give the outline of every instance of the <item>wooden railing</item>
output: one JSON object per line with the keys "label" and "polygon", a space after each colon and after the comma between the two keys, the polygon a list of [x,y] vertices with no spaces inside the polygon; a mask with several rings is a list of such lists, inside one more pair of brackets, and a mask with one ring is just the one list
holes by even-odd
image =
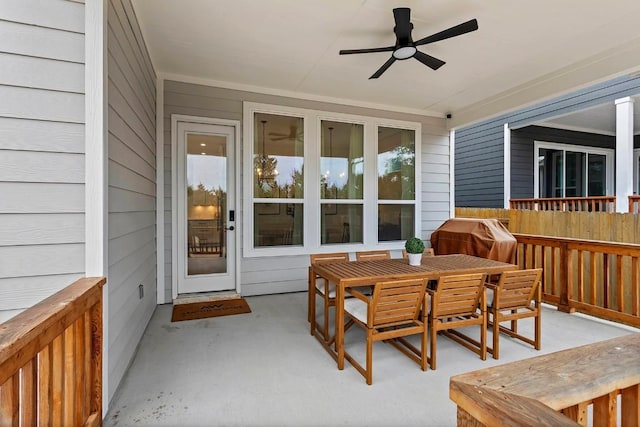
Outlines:
{"label": "wooden railing", "polygon": [[[455,376],[450,379],[450,398],[458,405],[457,418],[459,427],[502,426],[617,426],[619,419],[621,427],[638,427],[640,423],[640,334],[633,334],[589,345],[531,358]],[[618,407],[618,395],[621,399]]]}
{"label": "wooden railing", "polygon": [[607,212],[615,212],[615,196],[597,196],[592,197],[577,197],[555,198],[532,198],[510,199],[510,209],[537,210],[570,211]]}
{"label": "wooden railing", "polygon": [[543,267],[544,271],[543,278],[543,301],[557,305],[561,311],[571,312],[575,310],[602,318],[640,327],[640,245],[564,238],[514,234],[518,242],[517,261],[521,268]]}
{"label": "wooden railing", "polygon": [[628,197],[629,201],[629,212],[632,213],[636,214],[640,214],[640,195],[632,195]]}
{"label": "wooden railing", "polygon": [[97,426],[102,424],[102,289],[106,278],[83,278],[4,323],[0,325],[0,426]]}

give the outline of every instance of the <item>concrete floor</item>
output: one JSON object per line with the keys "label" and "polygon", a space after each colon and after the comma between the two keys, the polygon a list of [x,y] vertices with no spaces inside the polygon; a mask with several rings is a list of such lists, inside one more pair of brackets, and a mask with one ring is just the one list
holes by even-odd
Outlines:
{"label": "concrete floor", "polygon": [[[545,307],[543,314],[543,335],[541,352],[508,337],[501,337],[501,358],[497,361],[490,358],[483,362],[473,353],[444,337],[438,340],[438,370],[422,372],[416,364],[387,344],[375,343],[373,353],[373,386],[367,386],[362,376],[346,361],[344,371],[337,370],[335,363],[308,331],[306,292],[246,298],[253,313],[199,320],[171,323],[171,305],[158,306],[144,335],[135,358],[111,403],[104,426],[426,426],[454,426],[456,422],[456,407],[449,399],[449,378],[453,375],[595,342],[639,331],[577,314],[570,315]],[[345,337],[346,348],[359,360],[364,360],[364,336],[359,328],[352,328]],[[532,321],[526,320],[519,325],[522,331],[532,331]]]}

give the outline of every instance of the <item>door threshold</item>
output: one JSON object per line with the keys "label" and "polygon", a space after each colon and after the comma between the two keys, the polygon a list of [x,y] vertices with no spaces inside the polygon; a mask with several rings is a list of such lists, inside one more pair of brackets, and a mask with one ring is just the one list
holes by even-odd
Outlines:
{"label": "door threshold", "polygon": [[222,300],[236,299],[240,299],[242,296],[235,291],[220,291],[218,292],[209,292],[186,294],[180,294],[177,298],[172,301],[174,305],[204,302]]}

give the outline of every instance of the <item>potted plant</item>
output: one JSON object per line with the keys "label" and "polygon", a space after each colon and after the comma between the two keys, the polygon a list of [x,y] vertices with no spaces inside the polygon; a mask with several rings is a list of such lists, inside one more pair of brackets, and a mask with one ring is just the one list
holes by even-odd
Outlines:
{"label": "potted plant", "polygon": [[420,238],[416,237],[412,237],[407,240],[405,244],[405,248],[407,252],[410,265],[416,266],[421,264],[421,260],[423,252],[425,248],[424,242]]}

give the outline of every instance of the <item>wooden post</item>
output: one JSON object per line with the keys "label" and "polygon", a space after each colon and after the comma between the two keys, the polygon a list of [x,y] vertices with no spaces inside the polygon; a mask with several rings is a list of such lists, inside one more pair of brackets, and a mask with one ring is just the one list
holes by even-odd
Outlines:
{"label": "wooden post", "polygon": [[571,307],[570,300],[571,296],[571,292],[570,288],[573,281],[573,261],[567,242],[562,242],[559,249],[560,251],[559,258],[559,265],[560,271],[558,276],[560,284],[558,310],[563,312],[570,313],[575,312],[575,309]]}

